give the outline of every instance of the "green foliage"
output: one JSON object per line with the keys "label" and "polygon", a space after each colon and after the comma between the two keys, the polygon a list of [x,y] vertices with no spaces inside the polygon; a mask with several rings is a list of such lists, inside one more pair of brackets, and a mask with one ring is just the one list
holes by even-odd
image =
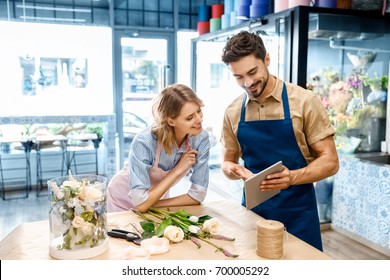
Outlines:
{"label": "green foliage", "polygon": [[86,126],[86,131],[91,133],[95,133],[99,139],[102,139],[103,137],[103,124],[101,123],[91,123]]}
{"label": "green foliage", "polygon": [[369,77],[368,75],[362,76],[363,85],[368,86],[374,91],[375,90],[386,90],[388,86],[388,78],[386,75],[382,76],[379,76],[378,73],[374,73],[374,77]]}

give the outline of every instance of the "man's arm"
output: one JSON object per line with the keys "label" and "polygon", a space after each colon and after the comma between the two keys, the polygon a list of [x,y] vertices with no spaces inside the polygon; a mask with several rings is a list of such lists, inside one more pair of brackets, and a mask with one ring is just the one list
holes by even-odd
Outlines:
{"label": "man's arm", "polygon": [[267,180],[264,180],[261,185],[261,189],[285,189],[292,185],[297,185],[311,183],[319,181],[335,174],[339,168],[339,164],[338,157],[334,141],[333,136],[329,136],[309,146],[317,153],[317,158],[306,166],[306,167],[295,170],[290,170],[285,167],[284,166],[282,171],[277,173],[271,174],[267,176]]}
{"label": "man's arm", "polygon": [[315,143],[310,146],[317,154],[317,158],[313,161],[309,163],[307,167],[296,170],[291,171],[292,183],[294,185],[316,182],[336,174],[339,168],[339,162],[335,144],[333,136],[329,136]]}

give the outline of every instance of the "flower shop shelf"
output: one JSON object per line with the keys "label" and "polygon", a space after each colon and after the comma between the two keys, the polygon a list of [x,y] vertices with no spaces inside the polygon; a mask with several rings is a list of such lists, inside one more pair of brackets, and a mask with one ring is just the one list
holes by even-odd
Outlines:
{"label": "flower shop shelf", "polygon": [[355,154],[355,157],[364,161],[366,161],[374,163],[386,165],[390,165],[390,155],[386,153],[359,153]]}

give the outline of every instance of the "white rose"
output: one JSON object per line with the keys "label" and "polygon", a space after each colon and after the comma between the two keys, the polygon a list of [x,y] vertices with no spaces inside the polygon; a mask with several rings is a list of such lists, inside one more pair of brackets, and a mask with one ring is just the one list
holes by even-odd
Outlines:
{"label": "white rose", "polygon": [[88,222],[84,222],[84,224],[80,227],[82,228],[80,228],[83,233],[86,234],[90,234],[94,228],[94,225],[92,223]]}
{"label": "white rose", "polygon": [[188,227],[188,230],[192,233],[197,234],[199,232],[200,228],[198,226],[192,225]]}
{"label": "white rose", "polygon": [[212,219],[206,220],[203,224],[203,230],[210,233],[211,234],[215,234],[218,230],[220,222],[219,221],[217,218],[210,218]]}
{"label": "white rose", "polygon": [[164,237],[168,238],[171,241],[176,243],[182,241],[184,237],[184,233],[182,229],[178,227],[170,225],[171,226],[166,227],[164,231]]}
{"label": "white rose", "polygon": [[83,226],[85,222],[84,219],[79,216],[75,216],[73,220],[72,219],[72,223],[73,227],[78,228]]}
{"label": "white rose", "polygon": [[88,200],[96,202],[104,200],[103,199],[103,193],[99,190],[93,187],[83,187],[80,193],[80,198],[84,200]]}
{"label": "white rose", "polygon": [[64,181],[62,185],[64,186],[68,186],[74,188],[79,188],[81,185],[81,183],[76,181],[66,180],[68,181]]}

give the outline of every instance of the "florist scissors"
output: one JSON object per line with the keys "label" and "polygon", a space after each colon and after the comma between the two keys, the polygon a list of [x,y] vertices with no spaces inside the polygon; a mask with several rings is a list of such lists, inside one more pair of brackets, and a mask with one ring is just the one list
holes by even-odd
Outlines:
{"label": "florist scissors", "polygon": [[140,244],[142,240],[141,236],[138,233],[134,232],[130,232],[125,230],[117,229],[112,229],[107,232],[107,233],[109,236],[119,238],[125,239],[130,242],[132,242],[138,245],[140,245]]}

